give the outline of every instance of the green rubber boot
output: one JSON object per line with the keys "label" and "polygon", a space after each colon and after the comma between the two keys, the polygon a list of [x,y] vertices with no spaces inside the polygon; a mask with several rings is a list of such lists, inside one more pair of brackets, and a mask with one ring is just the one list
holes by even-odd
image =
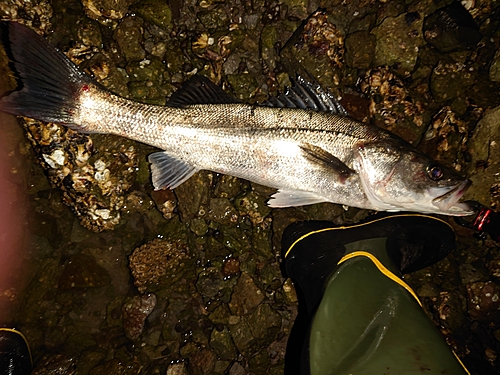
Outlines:
{"label": "green rubber boot", "polygon": [[299,365],[294,365],[289,373],[299,373],[303,375],[320,375],[427,374],[469,374],[423,311],[416,295],[401,278],[401,274],[423,268],[443,258],[455,247],[455,233],[445,221],[429,216],[417,214],[388,215],[365,223],[344,227],[335,227],[325,222],[313,222],[294,224],[286,230],[283,236],[283,253],[286,273],[295,282],[301,300],[306,306],[306,314],[309,318]]}

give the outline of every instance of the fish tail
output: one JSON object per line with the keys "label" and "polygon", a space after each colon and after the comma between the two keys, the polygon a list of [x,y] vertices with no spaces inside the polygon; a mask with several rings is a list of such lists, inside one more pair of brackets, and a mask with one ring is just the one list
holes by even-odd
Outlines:
{"label": "fish tail", "polygon": [[63,53],[51,45],[43,38],[27,27],[16,22],[1,22],[2,34],[7,53],[19,84],[17,89],[8,93],[0,99],[0,110],[11,114],[29,117],[43,121],[62,123],[73,128],[77,128],[73,123],[74,115],[78,108],[78,97],[85,86],[93,82],[92,78],[78,69]]}

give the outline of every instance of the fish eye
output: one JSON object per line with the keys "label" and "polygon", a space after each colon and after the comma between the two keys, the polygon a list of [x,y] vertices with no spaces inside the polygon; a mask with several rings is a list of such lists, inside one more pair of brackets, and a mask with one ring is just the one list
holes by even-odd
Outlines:
{"label": "fish eye", "polygon": [[431,180],[437,181],[439,180],[443,177],[444,173],[443,169],[439,166],[437,165],[431,165],[427,167],[427,174]]}

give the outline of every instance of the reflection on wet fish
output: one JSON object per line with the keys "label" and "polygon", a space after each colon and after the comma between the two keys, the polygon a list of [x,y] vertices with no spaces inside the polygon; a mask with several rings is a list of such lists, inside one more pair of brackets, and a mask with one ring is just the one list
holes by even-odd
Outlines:
{"label": "reflection on wet fish", "polygon": [[3,22],[9,41],[8,49],[21,83],[20,88],[1,99],[0,110],[13,114],[66,125],[81,132],[116,134],[163,149],[150,156],[154,189],[177,187],[198,171],[204,169],[235,176],[278,189],[268,202],[271,207],[283,207],[328,202],[369,209],[389,211],[403,210],[461,216],[473,212],[467,204],[458,202],[471,183],[453,171],[432,160],[398,137],[380,128],[352,120],[333,97],[318,86],[298,77],[293,86],[261,106],[240,103],[204,77],[194,76],[173,94],[166,106],[147,105],[125,99],[109,92],[80,70],[63,54],[27,27],[11,22]]}

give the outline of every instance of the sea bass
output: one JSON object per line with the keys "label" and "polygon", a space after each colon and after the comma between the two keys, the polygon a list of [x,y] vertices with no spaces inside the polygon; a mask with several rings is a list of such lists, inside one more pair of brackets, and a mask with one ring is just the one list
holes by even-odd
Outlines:
{"label": "sea bass", "polygon": [[468,203],[457,203],[469,186],[470,181],[428,157],[400,138],[378,127],[353,120],[333,97],[318,86],[298,77],[293,87],[262,105],[251,105],[239,102],[206,78],[196,75],[172,95],[166,106],[147,105],[131,101],[109,92],[76,66],[62,53],[27,27],[11,22],[3,22],[9,40],[8,45],[14,68],[21,83],[20,87],[0,100],[0,111],[64,125],[82,132],[115,134],[163,149],[149,156],[154,189],[176,188],[196,172],[204,169],[245,179],[278,189],[268,202],[271,207],[297,206],[322,202],[330,202],[367,209],[386,211],[411,211],[461,216],[473,213]]}

